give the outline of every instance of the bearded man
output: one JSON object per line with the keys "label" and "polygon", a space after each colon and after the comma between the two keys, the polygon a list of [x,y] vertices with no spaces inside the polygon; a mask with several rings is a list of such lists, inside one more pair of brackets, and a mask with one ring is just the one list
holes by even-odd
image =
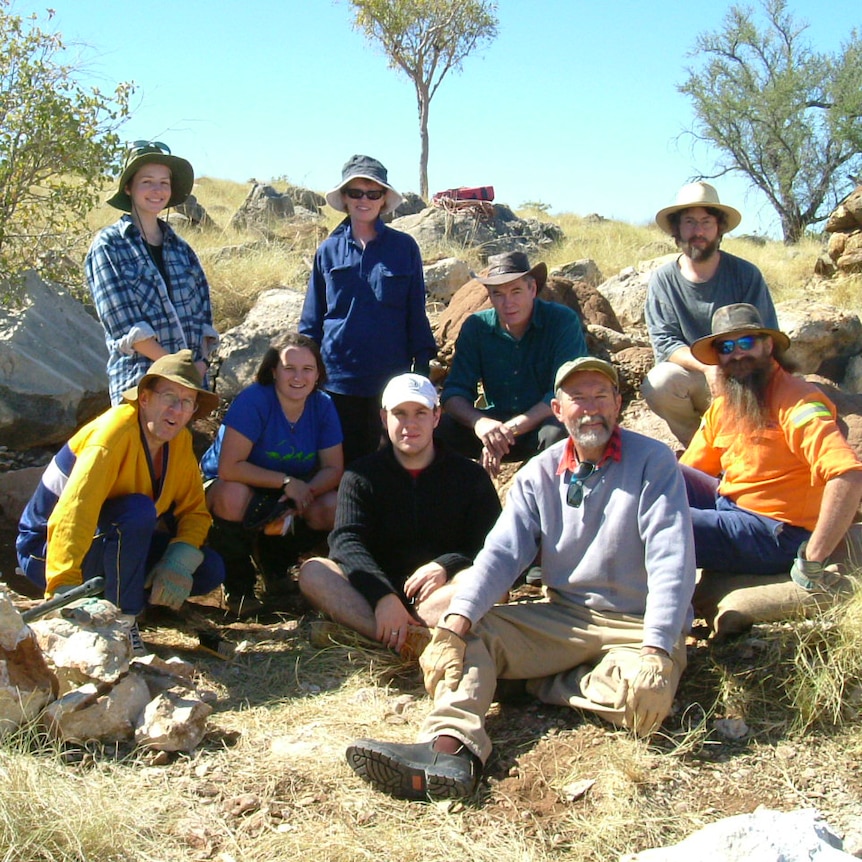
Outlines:
{"label": "bearded man", "polygon": [[698,361],[717,368],[718,396],[706,412],[696,434],[680,460],[690,502],[698,567],[721,572],[767,575],[790,571],[794,581],[809,590],[823,585],[829,555],[834,551],[852,523],[862,497],[862,465],[837,426],[835,407],[816,386],[788,372],[783,355],[791,343],[785,333],[763,325],[759,311],[751,304],[741,303],[721,307],[712,317],[712,334],[693,342],[691,352]]}
{"label": "bearded man", "polygon": [[[617,426],[621,403],[618,373],[610,363],[589,356],[565,362],[556,372],[551,410],[569,436],[533,457],[515,476],[502,513],[471,566],[458,575],[451,601],[420,658],[426,689],[435,702],[415,744],[403,744],[370,739],[357,740],[347,750],[347,760],[356,773],[381,791],[411,799],[464,797],[472,793],[493,746],[484,722],[500,680],[524,680],[527,693],[544,702],[587,710],[643,736],[656,732],[669,711],[686,661],[685,641],[695,577],[693,542],[684,486],[673,453],[664,444]],[[541,550],[544,598],[494,604]]]}
{"label": "bearded man", "polygon": [[700,418],[716,393],[717,381],[714,367],[699,361],[689,348],[695,340],[708,335],[712,315],[721,307],[736,303],[750,303],[758,309],[765,324],[774,328],[778,325],[774,305],[759,269],[749,262],[719,249],[724,235],[738,226],[742,218],[738,210],[720,202],[716,189],[706,182],[695,182],[681,188],[674,204],[660,210],[655,217],[658,227],[674,238],[680,253],[677,259],[656,270],[650,277],[644,316],[657,362],[642,384],[642,395],[653,412],[665,420],[673,433],[685,447],[690,442],[700,423]]}

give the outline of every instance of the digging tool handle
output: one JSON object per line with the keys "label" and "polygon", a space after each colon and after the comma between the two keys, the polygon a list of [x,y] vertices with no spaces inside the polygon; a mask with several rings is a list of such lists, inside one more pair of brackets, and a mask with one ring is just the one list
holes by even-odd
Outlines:
{"label": "digging tool handle", "polygon": [[76,600],[92,596],[102,592],[104,588],[104,577],[95,577],[64,593],[57,595],[43,603],[24,611],[21,615],[25,623],[34,621],[57,609],[65,606]]}

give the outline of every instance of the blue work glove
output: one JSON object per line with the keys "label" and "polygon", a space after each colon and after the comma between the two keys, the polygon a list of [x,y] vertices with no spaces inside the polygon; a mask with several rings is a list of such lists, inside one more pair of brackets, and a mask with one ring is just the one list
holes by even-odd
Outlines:
{"label": "blue work glove", "polygon": [[204,555],[202,551],[185,542],[175,542],[170,544],[162,557],[147,576],[145,587],[151,587],[150,604],[163,605],[178,611],[190,594],[193,583],[193,574],[203,561]]}
{"label": "blue work glove", "polygon": [[808,560],[805,556],[807,540],[800,545],[790,573],[793,581],[808,591],[828,588],[834,586],[840,578],[837,568],[828,564],[828,560],[823,562]]}

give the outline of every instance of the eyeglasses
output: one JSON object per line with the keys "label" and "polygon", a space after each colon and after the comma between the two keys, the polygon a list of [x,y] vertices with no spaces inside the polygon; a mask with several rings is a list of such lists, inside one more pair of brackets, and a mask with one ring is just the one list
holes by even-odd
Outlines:
{"label": "eyeglasses", "polygon": [[746,335],[737,339],[717,340],[712,343],[714,348],[718,354],[726,356],[732,354],[737,346],[743,351],[747,351],[751,350],[756,342],[762,336],[756,335]]}
{"label": "eyeglasses", "polygon": [[584,494],[584,483],[596,470],[596,463],[589,461],[581,461],[573,472],[570,480],[567,492],[566,499],[567,504],[572,507],[577,508],[583,503]]}
{"label": "eyeglasses", "polygon": [[164,391],[152,390],[158,398],[162,406],[167,409],[179,410],[184,413],[192,414],[196,411],[198,406],[196,400],[192,398],[180,398],[173,393],[168,391]]}
{"label": "eyeglasses", "polygon": [[349,198],[353,200],[359,200],[365,197],[372,201],[377,201],[384,197],[386,193],[386,189],[370,190],[365,190],[357,188],[346,188],[343,193]]}

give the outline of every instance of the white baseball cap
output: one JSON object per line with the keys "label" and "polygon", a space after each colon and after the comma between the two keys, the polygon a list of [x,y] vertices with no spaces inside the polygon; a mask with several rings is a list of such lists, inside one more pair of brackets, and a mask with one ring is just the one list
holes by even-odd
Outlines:
{"label": "white baseball cap", "polygon": [[393,378],[388,382],[382,394],[381,402],[383,409],[390,410],[403,403],[409,402],[421,404],[433,410],[439,403],[439,397],[435,387],[427,377],[413,373],[404,373]]}

